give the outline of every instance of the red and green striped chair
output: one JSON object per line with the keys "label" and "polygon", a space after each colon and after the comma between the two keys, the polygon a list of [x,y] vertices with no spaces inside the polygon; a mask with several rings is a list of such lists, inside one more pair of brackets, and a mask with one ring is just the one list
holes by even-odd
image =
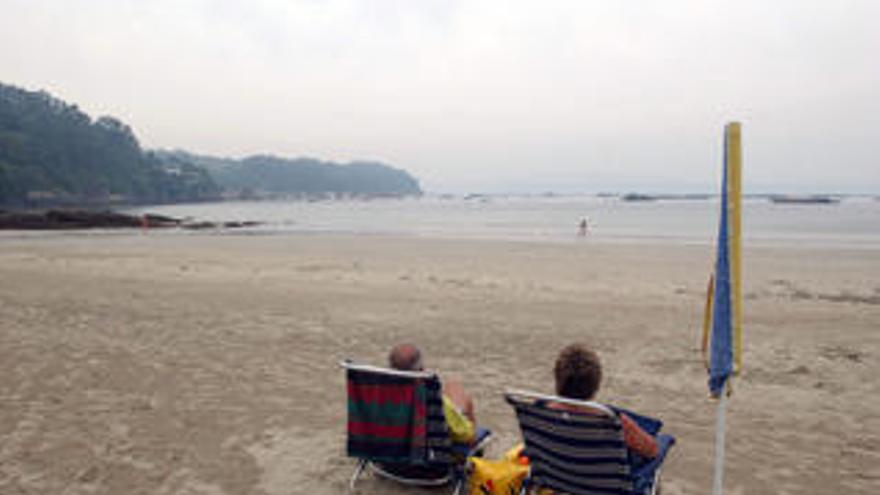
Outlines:
{"label": "red and green striped chair", "polygon": [[441,382],[436,374],[431,372],[413,372],[356,364],[346,360],[340,364],[346,371],[348,396],[347,455],[360,459],[349,484],[351,491],[366,468],[383,478],[414,486],[439,486],[452,484],[457,495],[464,483],[466,458],[481,450],[490,437],[485,432],[478,442],[463,451],[451,442],[443,410]]}

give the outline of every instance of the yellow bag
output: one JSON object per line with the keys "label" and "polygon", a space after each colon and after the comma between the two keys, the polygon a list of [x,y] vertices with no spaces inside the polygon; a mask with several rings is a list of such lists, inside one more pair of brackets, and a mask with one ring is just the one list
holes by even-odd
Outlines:
{"label": "yellow bag", "polygon": [[501,460],[490,460],[476,457],[470,458],[471,466],[471,471],[469,479],[469,495],[514,495],[518,494],[523,481],[529,470],[528,464],[523,462],[525,458],[521,456],[522,445],[518,445],[507,452]]}

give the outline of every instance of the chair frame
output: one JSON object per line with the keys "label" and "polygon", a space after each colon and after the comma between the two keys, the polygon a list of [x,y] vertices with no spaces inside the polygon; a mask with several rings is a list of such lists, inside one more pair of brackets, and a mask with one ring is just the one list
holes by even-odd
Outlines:
{"label": "chair frame", "polygon": [[[443,486],[454,482],[453,495],[459,495],[466,481],[466,465],[459,468],[450,463],[448,472],[445,476],[435,479],[416,479],[403,477],[387,472],[375,463],[367,459],[359,459],[349,483],[349,492],[354,492],[356,483],[366,469],[369,468],[375,475],[401,484],[427,488]],[[338,363],[340,367],[344,369],[418,379],[428,379],[439,378],[436,372],[420,371],[405,371],[375,366],[356,364],[349,360],[343,360]],[[492,439],[491,433],[469,449],[465,457],[471,457],[486,447]]]}
{"label": "chair frame", "polygon": [[[584,401],[572,399],[551,395],[543,394],[517,389],[507,389],[504,394],[506,397],[526,399],[536,401],[544,401],[561,403],[586,408],[603,414],[608,417],[617,417],[617,413],[607,406],[601,403],[593,401]],[[658,467],[655,473],[650,493],[649,495],[659,495],[660,477],[661,468]],[[527,495],[531,489],[528,481],[530,476],[530,472],[526,479],[519,493],[521,495]]]}

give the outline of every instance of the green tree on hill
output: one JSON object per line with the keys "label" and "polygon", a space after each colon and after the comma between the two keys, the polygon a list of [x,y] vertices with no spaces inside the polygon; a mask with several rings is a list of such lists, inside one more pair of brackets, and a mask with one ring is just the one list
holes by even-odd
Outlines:
{"label": "green tree on hill", "polygon": [[21,204],[37,198],[46,201],[73,202],[100,202],[115,198],[128,202],[163,202],[207,199],[219,195],[219,189],[206,173],[192,173],[191,168],[176,166],[177,172],[170,172],[162,160],[143,151],[130,127],[115,118],[106,116],[93,120],[74,105],[68,104],[42,91],[33,92],[0,83],[0,203]]}
{"label": "green tree on hill", "polygon": [[114,117],[103,116],[94,120],[78,108],[42,91],[29,91],[0,83],[0,205],[26,205],[38,203],[166,203],[219,198],[222,189],[237,197],[260,197],[289,194],[391,195],[396,196],[422,194],[418,181],[405,171],[376,162],[359,162],[340,164],[308,158],[289,159],[263,155],[237,160],[195,155],[182,151],[144,151],[129,126]]}

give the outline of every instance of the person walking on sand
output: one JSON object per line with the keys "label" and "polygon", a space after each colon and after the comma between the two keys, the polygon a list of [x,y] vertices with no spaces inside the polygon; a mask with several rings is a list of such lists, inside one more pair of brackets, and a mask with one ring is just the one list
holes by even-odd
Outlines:
{"label": "person walking on sand", "polygon": [[580,237],[584,237],[588,234],[589,230],[589,226],[587,217],[582,217],[582,218],[579,224],[578,232],[578,236]]}

